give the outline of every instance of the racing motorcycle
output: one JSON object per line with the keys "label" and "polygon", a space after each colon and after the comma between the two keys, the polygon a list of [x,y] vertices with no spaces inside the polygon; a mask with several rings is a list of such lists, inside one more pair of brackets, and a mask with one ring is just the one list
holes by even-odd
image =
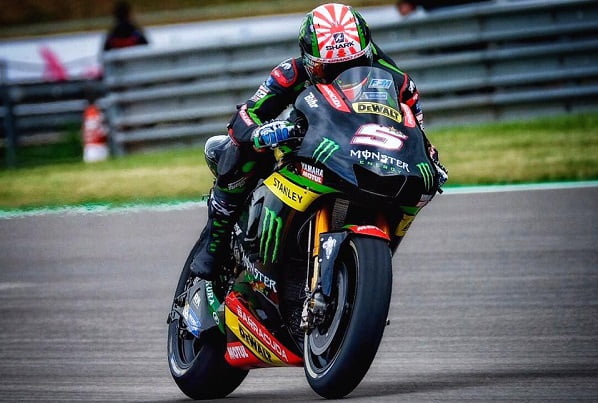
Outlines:
{"label": "racing motorcycle", "polygon": [[168,358],[171,374],[181,390],[192,399],[223,398],[240,385],[251,368],[303,366],[309,384],[315,392],[328,399],[346,396],[362,381],[374,358],[386,327],[392,288],[392,257],[417,213],[430,201],[439,189],[435,166],[428,153],[425,137],[410,109],[399,102],[392,76],[384,70],[368,67],[355,67],[341,74],[333,83],[310,86],[301,93],[294,106],[306,118],[307,128],[299,142],[280,144],[275,151],[277,161],[271,174],[259,182],[246,202],[232,232],[230,260],[222,266],[218,280],[208,281],[192,276],[189,266],[198,244],[194,246],[181,273],[168,321]]}

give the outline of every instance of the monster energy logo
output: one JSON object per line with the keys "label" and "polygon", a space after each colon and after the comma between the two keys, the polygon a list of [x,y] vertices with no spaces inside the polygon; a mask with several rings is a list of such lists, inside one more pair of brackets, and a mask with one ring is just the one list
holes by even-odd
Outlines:
{"label": "monster energy logo", "polygon": [[260,243],[260,252],[263,257],[263,263],[267,263],[269,259],[268,252],[271,251],[270,260],[273,263],[278,253],[281,231],[282,231],[283,223],[282,219],[276,215],[274,211],[264,207],[265,212],[262,227],[262,233]]}
{"label": "monster energy logo", "polygon": [[329,139],[324,137],[323,139],[314,152],[312,156],[313,160],[319,161],[323,163],[327,161],[333,153],[337,151],[341,147],[336,143]]}
{"label": "monster energy logo", "polygon": [[425,187],[428,192],[431,189],[433,182],[434,175],[433,174],[430,165],[427,163],[423,162],[416,165],[419,169],[423,177]]}

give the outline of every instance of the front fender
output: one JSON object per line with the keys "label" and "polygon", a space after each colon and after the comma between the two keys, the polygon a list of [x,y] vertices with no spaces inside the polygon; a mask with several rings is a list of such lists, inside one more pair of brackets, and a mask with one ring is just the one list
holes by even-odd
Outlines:
{"label": "front fender", "polygon": [[320,282],[323,294],[327,296],[331,295],[334,268],[334,264],[343,245],[350,236],[366,236],[380,238],[386,241],[390,241],[388,234],[379,228],[373,225],[348,225],[344,231],[326,232],[320,234],[320,254],[318,257],[318,262],[320,266]]}

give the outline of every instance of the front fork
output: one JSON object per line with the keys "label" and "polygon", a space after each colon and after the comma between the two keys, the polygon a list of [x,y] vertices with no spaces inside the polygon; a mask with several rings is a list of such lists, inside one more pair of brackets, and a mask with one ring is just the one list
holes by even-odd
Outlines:
{"label": "front fork", "polygon": [[[378,214],[375,221],[375,225],[369,226],[346,226],[348,228],[331,232],[331,207],[327,205],[319,209],[310,223],[308,249],[308,257],[309,265],[308,276],[306,280],[306,299],[304,303],[301,319],[300,328],[308,334],[316,327],[325,321],[328,305],[327,301],[331,291],[334,262],[345,239],[352,233],[359,233],[370,236],[383,237],[390,240],[390,227],[387,218],[382,214]],[[372,232],[369,227],[367,232],[359,229],[372,226],[377,232]]]}
{"label": "front fork", "polygon": [[308,276],[306,280],[306,298],[303,308],[301,318],[300,328],[309,334],[313,328],[324,320],[327,305],[323,294],[318,286],[320,282],[320,266],[321,260],[320,256],[321,234],[328,232],[330,225],[330,210],[329,206],[324,206],[316,212],[315,216],[310,222],[310,238],[308,244],[308,259],[309,265]]}

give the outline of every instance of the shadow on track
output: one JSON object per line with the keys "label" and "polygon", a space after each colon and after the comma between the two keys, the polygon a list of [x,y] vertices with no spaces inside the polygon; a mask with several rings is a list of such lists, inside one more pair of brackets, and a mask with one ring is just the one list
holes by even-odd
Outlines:
{"label": "shadow on track", "polygon": [[348,398],[357,398],[391,396],[422,392],[431,392],[480,386],[485,386],[520,381],[552,378],[558,381],[576,378],[583,379],[592,382],[598,377],[598,367],[594,366],[587,367],[534,369],[485,371],[475,372],[457,372],[434,374],[424,374],[418,377],[422,380],[411,382],[380,382],[372,381],[362,383]]}
{"label": "shadow on track", "polygon": [[[557,382],[575,379],[583,383],[592,383],[598,376],[598,366],[579,366],[574,368],[558,367],[535,370],[534,369],[485,371],[455,372],[434,374],[410,375],[409,378],[419,378],[419,381],[408,382],[399,380],[395,382],[386,381],[378,382],[374,380],[366,381],[359,385],[357,389],[343,400],[352,401],[367,401],[373,398],[383,398],[391,396],[395,398],[405,397],[411,394],[419,393],[440,392],[473,387],[498,385],[507,383],[546,379],[553,379]],[[238,391],[224,399],[205,401],[208,402],[234,402],[257,401],[279,402],[302,401],[326,401],[309,389],[306,383],[305,386],[285,390],[284,393],[279,390],[252,392],[254,391]],[[171,400],[157,400],[153,403],[164,402],[188,402],[192,400],[181,397],[175,397]]]}

